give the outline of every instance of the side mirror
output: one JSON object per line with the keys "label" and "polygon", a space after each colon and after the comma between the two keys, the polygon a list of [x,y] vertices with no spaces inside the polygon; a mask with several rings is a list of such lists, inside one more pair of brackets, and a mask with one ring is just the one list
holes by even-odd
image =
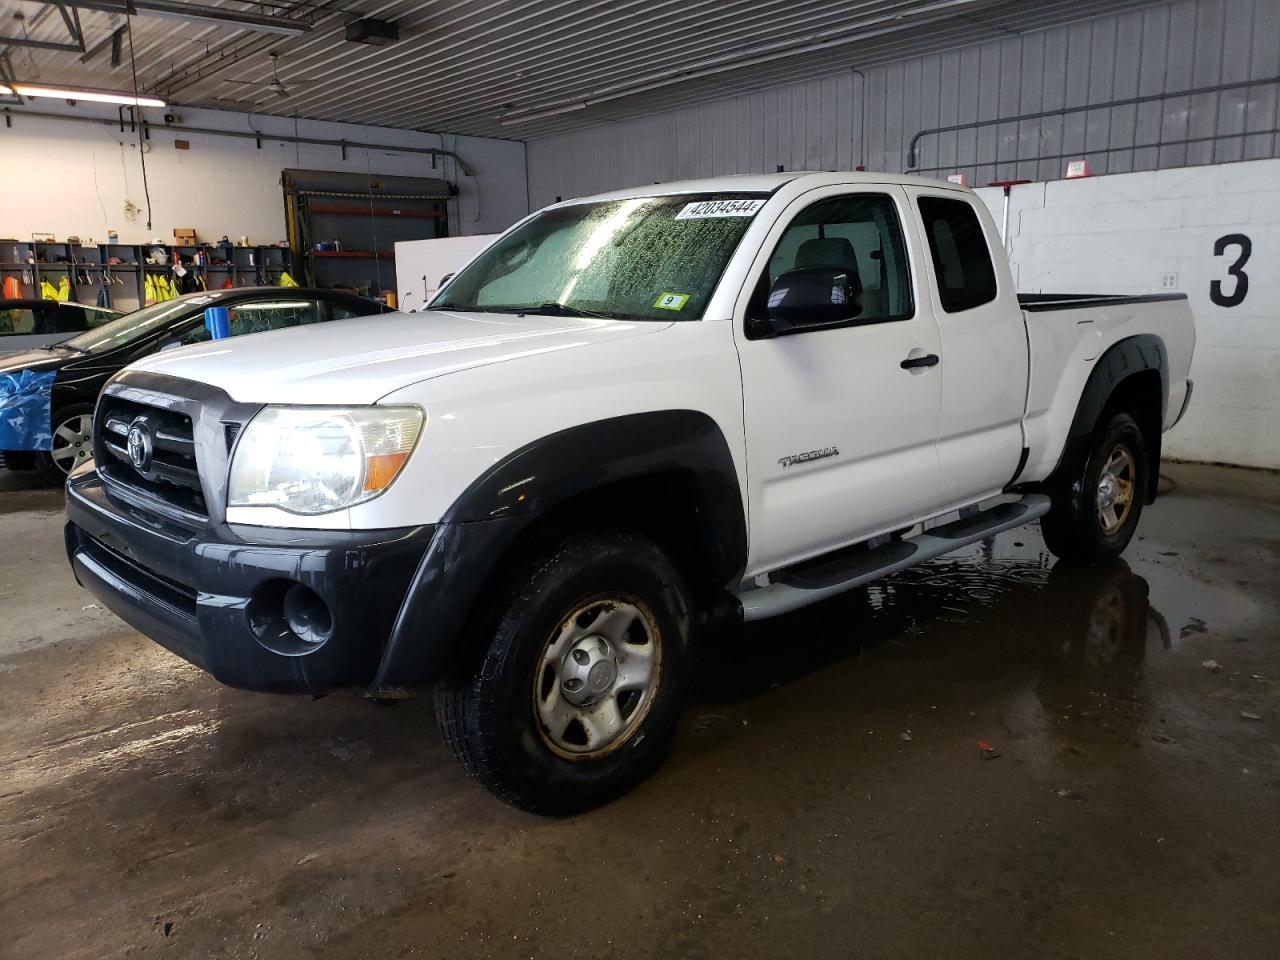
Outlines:
{"label": "side mirror", "polygon": [[753,324],[753,335],[760,337],[772,337],[837,326],[857,318],[862,308],[861,300],[862,288],[856,271],[840,267],[804,267],[785,272],[777,277],[769,290],[763,318],[757,318]]}

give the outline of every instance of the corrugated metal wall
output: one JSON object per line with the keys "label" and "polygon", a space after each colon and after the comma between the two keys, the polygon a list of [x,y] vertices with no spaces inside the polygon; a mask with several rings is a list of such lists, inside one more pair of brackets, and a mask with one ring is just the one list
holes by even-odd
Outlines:
{"label": "corrugated metal wall", "polygon": [[[926,135],[919,138],[915,168],[934,177],[962,171],[977,185],[1004,178],[1051,179],[1062,176],[1067,159],[1086,158],[1096,174],[1280,156],[1280,0],[1184,0],[867,69],[864,76],[848,71],[825,78],[529,142],[529,191],[534,208],[567,197],[649,182],[732,173],[800,169],[847,169],[861,162],[873,170],[903,171],[912,139],[919,131],[1141,97],[1145,102]],[[1181,97],[1167,93],[1236,84],[1230,89]]]}

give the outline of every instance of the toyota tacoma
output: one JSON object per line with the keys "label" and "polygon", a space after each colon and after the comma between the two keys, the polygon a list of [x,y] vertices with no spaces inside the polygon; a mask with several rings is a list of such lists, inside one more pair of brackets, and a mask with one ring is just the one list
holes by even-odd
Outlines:
{"label": "toyota tacoma", "polygon": [[433,690],[441,732],[464,767],[499,798],[532,811],[567,814],[616,797],[657,765],[673,738],[702,628],[711,621],[769,619],[1036,519],[1053,554],[1086,563],[1119,555],[1156,493],[1162,433],[1177,422],[1190,400],[1194,324],[1184,295],[1016,294],[1000,235],[981,200],[955,185],[910,177],[854,173],[778,173],[649,186],[555,204],[514,225],[448,281],[423,313],[386,315],[197,345],[148,357],[119,372],[99,394],[92,426],[93,457],[68,479],[66,546],[77,580],[124,620],[224,683],[253,690],[321,695],[344,690],[383,700]]}

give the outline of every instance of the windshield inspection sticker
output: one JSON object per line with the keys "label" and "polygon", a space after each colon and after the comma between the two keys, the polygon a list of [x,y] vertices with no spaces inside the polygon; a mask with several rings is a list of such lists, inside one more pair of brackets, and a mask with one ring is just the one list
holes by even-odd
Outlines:
{"label": "windshield inspection sticker", "polygon": [[764,204],[766,199],[731,199],[727,200],[714,200],[689,203],[674,218],[680,220],[728,217],[752,217]]}
{"label": "windshield inspection sticker", "polygon": [[678,311],[683,309],[689,299],[689,295],[685,294],[668,292],[662,292],[652,306],[657,309]]}

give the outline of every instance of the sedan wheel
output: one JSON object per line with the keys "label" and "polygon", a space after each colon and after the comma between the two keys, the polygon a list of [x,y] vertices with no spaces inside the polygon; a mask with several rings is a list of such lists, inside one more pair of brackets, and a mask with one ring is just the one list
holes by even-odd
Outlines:
{"label": "sedan wheel", "polygon": [[92,457],[92,414],[81,414],[69,417],[57,425],[53,432],[52,449],[50,455],[54,464],[63,475],[67,475],[78,465]]}

